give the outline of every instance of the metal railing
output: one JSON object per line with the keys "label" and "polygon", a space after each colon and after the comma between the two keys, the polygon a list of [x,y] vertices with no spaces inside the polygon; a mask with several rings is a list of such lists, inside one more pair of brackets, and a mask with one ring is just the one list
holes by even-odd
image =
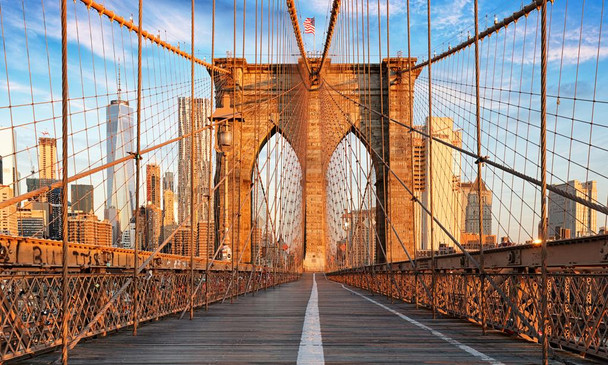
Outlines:
{"label": "metal railing", "polygon": [[[484,314],[487,327],[510,334],[514,334],[529,341],[540,342],[541,310],[540,273],[512,273],[486,274],[486,279],[492,279],[507,297],[507,301],[485,279],[483,290],[480,290],[482,276],[476,273],[443,271],[435,273],[436,287],[436,304],[438,312],[448,316],[465,319],[480,325]],[[608,277],[605,272],[597,273],[579,273],[573,272],[550,272],[547,277],[549,322],[547,333],[551,344],[583,354],[608,359]],[[381,270],[377,267],[367,267],[336,272],[326,275],[332,280],[427,308],[432,308],[432,299],[422,284],[431,285],[432,275],[430,270],[416,272],[393,267],[392,273],[387,270]],[[485,305],[481,306],[480,293],[485,299]],[[513,305],[517,308],[521,316],[513,311]]]}
{"label": "metal railing", "polygon": [[[61,327],[62,311],[61,273],[18,273],[0,274],[0,313],[1,323],[0,346],[0,362],[36,353],[62,345]],[[130,284],[95,323],[90,323],[115,294],[133,275],[127,271],[117,273],[105,272],[71,274],[68,281],[69,315],[69,342],[78,337],[89,337],[104,334],[133,325],[133,291]],[[150,270],[138,276],[138,322],[143,322],[178,313],[188,308],[190,271],[186,270]],[[208,279],[204,270],[195,270],[195,286],[203,280],[201,289],[195,294],[194,306],[199,307],[231,297],[252,292],[295,280],[300,275],[262,268],[253,271],[249,268],[236,274],[227,270],[210,270]],[[229,283],[236,278],[237,286]],[[88,325],[89,329],[82,333]]]}

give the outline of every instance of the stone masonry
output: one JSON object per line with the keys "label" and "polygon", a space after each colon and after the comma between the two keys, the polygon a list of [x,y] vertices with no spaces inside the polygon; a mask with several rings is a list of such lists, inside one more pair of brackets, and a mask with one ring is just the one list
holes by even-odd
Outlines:
{"label": "stone masonry", "polygon": [[[228,169],[234,171],[228,180],[229,198],[229,222],[236,222],[230,231],[230,244],[234,244],[234,257],[245,263],[251,260],[251,241],[249,235],[252,223],[250,194],[255,160],[266,141],[275,133],[281,133],[295,150],[303,172],[303,209],[305,243],[303,265],[304,271],[323,271],[326,266],[327,244],[325,207],[326,173],[327,164],[336,146],[351,131],[358,135],[372,157],[377,179],[377,229],[378,233],[376,258],[378,262],[407,260],[404,248],[412,255],[414,250],[412,224],[413,206],[410,193],[401,185],[407,186],[412,192],[411,133],[404,127],[389,121],[387,116],[409,126],[409,105],[412,100],[406,72],[400,72],[416,61],[400,58],[385,59],[381,65],[333,64],[329,60],[318,80],[311,81],[302,62],[290,65],[250,65],[244,59],[224,58],[215,60],[215,65],[232,71],[232,75],[214,75],[217,108],[223,107],[224,94],[228,93],[231,106],[243,114],[244,122],[233,124],[233,147],[227,158]],[[364,106],[371,102],[372,109],[383,112],[384,118],[338,95],[338,91]],[[220,208],[224,206],[224,183],[216,191],[216,199]],[[222,214],[216,214],[216,227],[222,227]],[[411,88],[419,72],[412,72]],[[385,211],[393,228],[385,224]],[[320,60],[310,59],[313,68]],[[216,185],[223,175],[217,172]],[[388,164],[399,180],[384,165]],[[217,240],[222,238],[218,232]]]}

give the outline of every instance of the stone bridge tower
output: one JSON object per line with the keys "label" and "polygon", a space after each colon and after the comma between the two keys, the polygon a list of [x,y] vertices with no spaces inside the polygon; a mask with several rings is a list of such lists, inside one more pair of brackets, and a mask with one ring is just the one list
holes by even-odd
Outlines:
{"label": "stone bridge tower", "polygon": [[[230,216],[239,222],[237,227],[231,231],[230,239],[236,240],[234,247],[243,247],[242,252],[233,252],[235,259],[242,255],[242,263],[251,261],[251,246],[248,237],[251,227],[251,203],[247,196],[250,191],[255,160],[264,144],[274,133],[281,133],[295,150],[303,172],[303,207],[305,247],[304,271],[325,271],[327,258],[326,211],[326,170],[330,157],[341,140],[350,132],[355,133],[367,148],[371,156],[376,175],[376,217],[378,237],[376,244],[376,262],[407,260],[403,246],[413,255],[413,206],[410,194],[402,187],[403,182],[412,192],[412,151],[408,129],[388,120],[390,118],[409,125],[409,103],[413,101],[405,69],[414,63],[416,59],[390,58],[377,65],[349,64],[333,64],[328,59],[320,77],[311,79],[301,59],[298,64],[284,65],[250,65],[243,59],[223,58],[215,60],[215,64],[231,71],[232,75],[215,75],[216,107],[226,107],[225,102],[243,115],[244,123],[234,123],[234,148],[227,158],[228,167],[235,169],[227,186],[237,186],[238,193],[233,195],[228,203]],[[220,206],[225,205],[222,185],[215,193]],[[371,104],[373,111],[383,111],[383,117],[363,106]],[[310,59],[312,68],[318,67],[319,59]],[[411,88],[419,72],[412,72]],[[399,180],[388,170],[387,165],[397,175]],[[392,226],[385,224],[385,214]]]}

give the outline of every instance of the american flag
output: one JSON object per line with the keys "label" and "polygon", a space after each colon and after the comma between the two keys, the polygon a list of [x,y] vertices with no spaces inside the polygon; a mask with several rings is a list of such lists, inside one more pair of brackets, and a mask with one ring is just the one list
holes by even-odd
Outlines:
{"label": "american flag", "polygon": [[304,26],[305,34],[315,34],[315,19],[314,17],[312,18],[306,18],[304,22]]}

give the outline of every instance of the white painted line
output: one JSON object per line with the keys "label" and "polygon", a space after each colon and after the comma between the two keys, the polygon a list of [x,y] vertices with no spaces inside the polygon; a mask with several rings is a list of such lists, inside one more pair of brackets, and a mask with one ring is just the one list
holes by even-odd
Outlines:
{"label": "white painted line", "polygon": [[348,288],[343,285],[341,285],[344,289],[365,299],[396,315],[408,322],[420,328],[428,331],[435,336],[482,360],[493,365],[504,365],[503,363],[469,346],[463,344],[458,341],[447,336],[442,333],[407,316],[380,303],[374,300]]}
{"label": "white painted line", "polygon": [[318,294],[315,274],[313,274],[313,283],[310,298],[307,305],[297,360],[297,364],[324,364],[324,354],[322,342],[318,304]]}

